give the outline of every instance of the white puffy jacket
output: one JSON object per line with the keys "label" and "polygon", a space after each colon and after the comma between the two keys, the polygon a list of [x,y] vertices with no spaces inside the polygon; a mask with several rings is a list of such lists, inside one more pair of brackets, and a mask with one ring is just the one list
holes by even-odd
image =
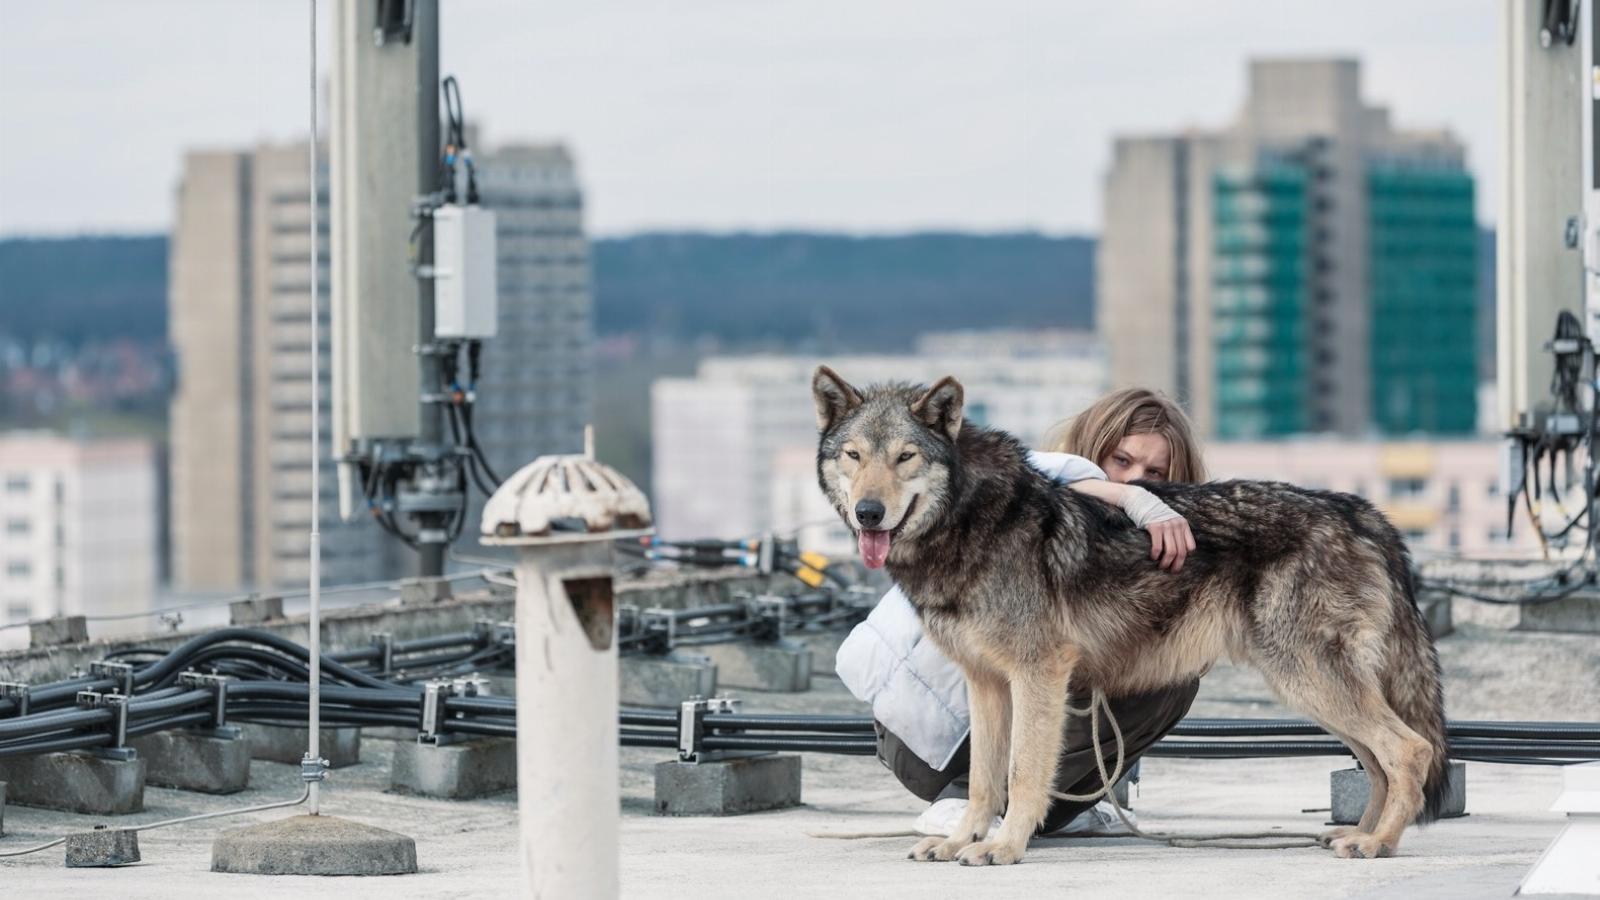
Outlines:
{"label": "white puffy jacket", "polygon": [[[868,618],[854,629],[840,647],[836,660],[837,674],[855,697],[871,704],[874,717],[924,761],[938,770],[946,767],[968,733],[970,724],[964,674],[924,634],[916,611],[898,585],[885,594]],[[1030,452],[1029,464],[1062,483],[1091,479],[1106,480],[1106,474],[1091,461],[1068,453]]]}

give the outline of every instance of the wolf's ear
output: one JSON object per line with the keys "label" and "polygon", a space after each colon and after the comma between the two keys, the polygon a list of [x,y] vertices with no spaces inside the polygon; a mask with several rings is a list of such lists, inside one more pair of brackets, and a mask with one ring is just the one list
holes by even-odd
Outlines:
{"label": "wolf's ear", "polygon": [[942,431],[953,440],[957,438],[963,421],[964,391],[960,383],[951,376],[945,376],[910,406],[912,413],[931,428]]}
{"label": "wolf's ear", "polygon": [[813,379],[813,391],[819,430],[825,432],[845,414],[865,401],[861,392],[842,379],[836,372],[824,365],[816,368]]}

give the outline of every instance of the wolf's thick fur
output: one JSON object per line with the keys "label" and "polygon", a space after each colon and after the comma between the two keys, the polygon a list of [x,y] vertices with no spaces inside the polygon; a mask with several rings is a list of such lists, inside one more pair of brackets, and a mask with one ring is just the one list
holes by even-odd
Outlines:
{"label": "wolf's thick fur", "polygon": [[[1358,826],[1328,832],[1324,842],[1344,857],[1376,857],[1393,852],[1407,823],[1436,817],[1445,789],[1447,754],[1440,672],[1430,633],[1414,601],[1408,553],[1399,535],[1381,513],[1359,497],[1268,482],[1235,481],[1194,485],[1143,483],[1188,520],[1198,547],[1178,573],[1163,571],[1151,560],[1149,538],[1119,511],[1054,483],[1027,465],[1025,448],[1009,435],[962,422],[962,387],[948,377],[930,389],[895,384],[858,391],[824,366],[813,379],[820,429],[818,480],[843,519],[860,535],[859,512],[889,534],[888,569],[918,610],[929,636],[967,673],[972,717],[971,801],[953,838],[930,838],[914,847],[912,857],[982,864],[1017,861],[1048,807],[1064,720],[1066,684],[1074,675],[1114,696],[1193,679],[1223,654],[1256,667],[1279,696],[1341,739],[1368,769],[1373,792]],[[989,821],[1004,809],[1006,818],[993,840],[984,840]]]}

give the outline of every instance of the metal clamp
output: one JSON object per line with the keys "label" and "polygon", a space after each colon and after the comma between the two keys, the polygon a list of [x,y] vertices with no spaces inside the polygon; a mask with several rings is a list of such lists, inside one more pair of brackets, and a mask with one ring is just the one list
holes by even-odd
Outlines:
{"label": "metal clamp", "polygon": [[301,780],[306,783],[325,781],[327,777],[327,772],[330,767],[329,760],[322,758],[313,758],[308,751],[301,760]]}
{"label": "metal clamp", "polygon": [[676,643],[677,617],[675,610],[660,608],[649,608],[638,612],[638,622],[644,639],[642,648],[645,652],[658,654],[670,652]]}
{"label": "metal clamp", "polygon": [[756,640],[770,642],[780,640],[785,634],[787,623],[789,601],[780,595],[762,594],[745,599],[748,619],[752,622],[750,636]]}
{"label": "metal clamp", "polygon": [[393,673],[393,658],[394,644],[392,632],[376,632],[371,637],[372,644],[379,650],[378,662],[382,677],[386,678]]}
{"label": "metal clamp", "polygon": [[442,732],[449,719],[448,699],[453,696],[477,696],[487,684],[487,679],[476,675],[453,680],[437,680],[424,682],[423,701],[421,708],[417,742],[439,746],[463,739],[462,735]]}
{"label": "metal clamp", "polygon": [[195,730],[207,731],[218,737],[237,737],[242,733],[238,728],[227,725],[226,718],[227,688],[229,679],[224,676],[192,671],[186,671],[179,674],[178,683],[185,687],[212,691],[213,697],[211,712],[212,718],[210,724]]}
{"label": "metal clamp", "polygon": [[134,669],[131,664],[113,661],[103,660],[89,663],[89,671],[92,676],[112,678],[116,683],[119,693],[125,696],[133,694],[133,679]]}
{"label": "metal clamp", "polygon": [[0,681],[0,699],[11,700],[16,705],[15,715],[19,717],[29,715],[30,687],[27,683]]}
{"label": "metal clamp", "polygon": [[[682,702],[680,706],[678,742],[679,762],[695,764],[756,755],[764,755],[765,751],[705,750],[703,744],[708,728],[714,732],[716,728],[715,717],[719,715],[736,714],[739,710],[740,700],[736,698],[696,698]],[[707,716],[714,720],[707,725]]]}
{"label": "metal clamp", "polygon": [[103,757],[124,760],[131,760],[137,758],[136,751],[126,746],[127,734],[127,704],[129,696],[118,693],[105,693],[89,690],[80,690],[76,695],[76,705],[83,709],[108,709],[113,713],[109,729],[112,739],[110,746],[92,748],[90,752]]}

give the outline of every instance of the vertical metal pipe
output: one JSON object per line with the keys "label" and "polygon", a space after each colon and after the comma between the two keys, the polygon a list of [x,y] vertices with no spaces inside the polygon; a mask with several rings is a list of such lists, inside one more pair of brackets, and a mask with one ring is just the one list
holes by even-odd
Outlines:
{"label": "vertical metal pipe", "polygon": [[[430,194],[438,188],[441,149],[439,63],[439,31],[440,13],[437,0],[417,0],[414,8],[413,40],[417,48],[417,116],[418,164],[416,191],[417,196]],[[432,278],[418,278],[418,342],[425,350],[419,354],[419,387],[421,396],[440,394],[441,369],[439,355],[430,351],[435,335],[434,285]],[[444,444],[442,416],[444,411],[439,403],[422,400],[420,408],[419,442],[425,447],[436,448]],[[443,574],[446,546],[438,543],[422,542],[419,547],[419,574],[424,577],[437,577]],[[417,258],[419,265],[431,266],[433,262],[432,240],[426,239],[419,242]],[[444,515],[428,514],[418,518],[421,523],[432,529],[444,529]]]}
{"label": "vertical metal pipe", "polygon": [[[311,349],[311,508],[309,541],[310,567],[309,595],[310,599],[309,644],[310,666],[308,740],[307,761],[320,765],[320,525],[320,468],[321,440],[319,282],[320,278],[317,115],[317,0],[309,0],[310,22],[309,70],[310,129],[308,143],[310,267]],[[319,779],[309,781],[309,810],[312,815],[319,815]]]}

